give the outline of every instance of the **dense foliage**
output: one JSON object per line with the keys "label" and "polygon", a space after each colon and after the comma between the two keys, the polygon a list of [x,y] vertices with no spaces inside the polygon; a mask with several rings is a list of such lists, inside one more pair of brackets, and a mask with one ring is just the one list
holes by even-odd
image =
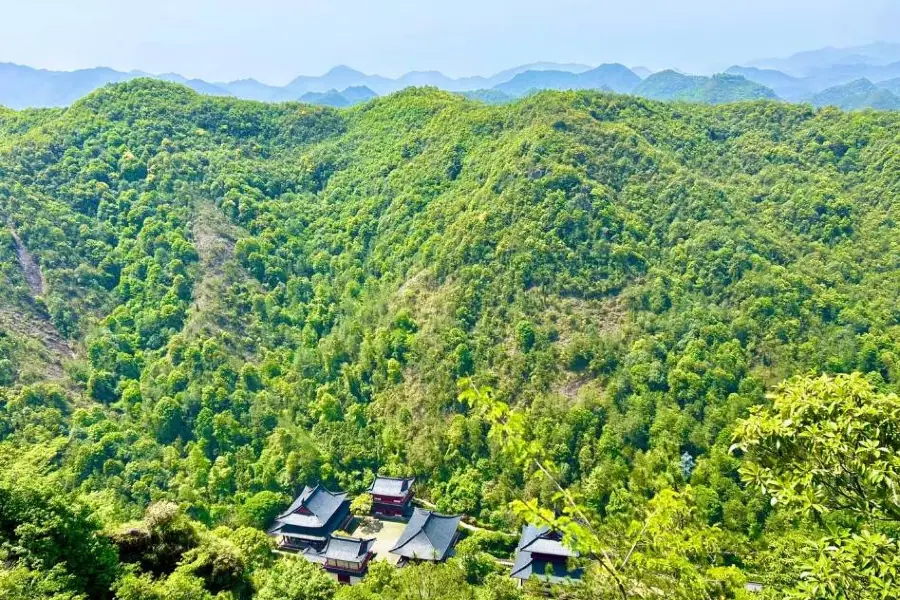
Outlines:
{"label": "dense foliage", "polygon": [[842,598],[892,597],[900,585],[897,574],[900,561],[896,536],[900,530],[900,505],[897,490],[900,443],[900,398],[895,394],[882,394],[858,374],[793,382],[778,391],[771,408],[755,407],[750,418],[740,423],[736,433],[739,447],[748,457],[742,469],[743,478],[771,495],[773,504],[801,517],[813,518],[824,534],[815,546],[806,548],[798,598]]}
{"label": "dense foliage", "polygon": [[[139,80],[103,89],[65,110],[0,112],[0,347],[0,457],[5,487],[31,509],[0,520],[1,589],[35,590],[19,597],[94,595],[98,585],[122,598],[195,597],[213,593],[291,595],[301,566],[267,564],[254,537],[304,484],[317,481],[358,494],[377,472],[418,476],[419,495],[501,531],[516,532],[523,516],[509,506],[518,499],[561,510],[557,486],[530,463],[506,459],[490,417],[459,398],[458,381],[469,378],[520,414],[523,435],[554,468],[554,479],[611,531],[628,533],[634,523],[656,527],[682,556],[652,546],[635,555],[634,573],[652,572],[643,591],[682,577],[701,598],[740,592],[743,579],[760,579],[775,591],[798,584],[785,558],[821,534],[820,526],[772,504],[765,489],[743,485],[740,457],[730,453],[735,424],[779,382],[798,374],[861,372],[874,395],[896,392],[900,383],[900,255],[896,210],[900,183],[900,117],[889,113],[847,113],[765,102],[705,106],[656,102],[596,92],[542,93],[511,104],[490,106],[431,89],[413,89],[342,111],[297,104],[274,105],[204,97],[176,85]],[[346,596],[405,598],[404,585],[447,594],[415,597],[518,598],[506,579],[484,571],[479,548],[455,565],[385,575]],[[42,536],[76,535],[98,559],[85,566],[32,541],[33,511],[49,511],[67,527],[42,522]],[[299,598],[334,593],[324,584]],[[25,480],[36,489],[20,491],[9,483]],[[120,559],[108,562],[111,543]]]}

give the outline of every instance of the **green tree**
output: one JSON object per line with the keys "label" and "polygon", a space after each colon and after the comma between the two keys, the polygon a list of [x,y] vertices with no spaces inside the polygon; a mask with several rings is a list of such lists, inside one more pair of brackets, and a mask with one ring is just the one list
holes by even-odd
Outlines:
{"label": "green tree", "polygon": [[93,373],[88,382],[88,393],[94,399],[104,403],[111,403],[118,399],[116,388],[117,383],[114,374],[102,371]]}
{"label": "green tree", "polygon": [[803,378],[786,383],[774,394],[770,407],[757,407],[736,427],[734,448],[745,454],[741,474],[744,480],[771,497],[773,507],[819,523],[825,534],[806,555],[795,596],[802,598],[880,598],[899,585],[897,575],[900,564],[900,548],[894,536],[900,525],[900,501],[897,494],[900,476],[900,398],[895,394],[881,394],[860,373],[835,377]]}
{"label": "green tree", "polygon": [[216,535],[226,538],[238,548],[251,572],[269,568],[273,564],[275,555],[273,551],[275,547],[275,543],[272,537],[259,529],[252,527],[240,527],[234,530],[230,530],[226,528],[220,528],[215,531]]}
{"label": "green tree", "polygon": [[57,565],[49,569],[31,570],[22,566],[0,569],[0,598],[7,600],[87,600],[87,596],[73,590],[77,587],[71,576],[66,573],[62,565]]}
{"label": "green tree", "polygon": [[183,512],[178,505],[172,502],[162,501],[150,505],[146,511],[142,522],[125,524],[111,536],[118,547],[120,559],[124,562],[139,564],[143,570],[158,575],[170,573],[175,570],[185,553],[199,545],[201,538],[198,528]]}
{"label": "green tree", "polygon": [[355,497],[350,506],[351,513],[355,515],[370,515],[373,507],[373,498],[371,494],[363,493]]}
{"label": "green tree", "polygon": [[559,504],[559,512],[541,506],[536,499],[518,499],[511,506],[524,521],[546,526],[563,534],[563,542],[582,557],[589,560],[590,575],[580,591],[584,598],[661,598],[691,600],[704,597],[742,598],[744,578],[740,571],[725,564],[725,556],[729,548],[722,531],[699,518],[693,505],[692,490],[688,488],[681,492],[665,488],[630,518],[610,518],[605,521],[583,504],[577,493],[562,486],[559,467],[548,460],[543,446],[537,441],[529,439],[526,429],[526,415],[496,399],[492,389],[476,387],[471,380],[460,380],[460,398],[492,424],[491,440],[502,445],[509,459],[555,488],[554,499]]}
{"label": "green tree", "polygon": [[757,486],[772,497],[774,505],[796,510],[808,515],[845,510],[877,520],[900,520],[900,498],[895,491],[900,478],[900,400],[897,395],[880,393],[860,374],[793,380],[774,393],[772,407],[754,407],[750,416],[736,428],[734,448],[742,451],[746,457],[740,472],[746,481]]}
{"label": "green tree", "polygon": [[265,575],[257,596],[261,600],[331,600],[337,589],[337,584],[320,567],[301,558],[285,557],[278,561],[272,569]]}
{"label": "green tree", "polygon": [[[39,589],[44,586],[34,584],[30,571],[48,571],[46,589],[71,592],[73,596],[84,594],[92,598],[109,598],[111,585],[116,575],[117,565],[115,549],[100,533],[88,510],[79,502],[42,485],[40,481],[16,472],[4,474],[0,481],[0,542],[5,564],[22,568],[8,575],[7,584],[14,579],[24,586]],[[11,475],[15,475],[15,482],[6,481]]]}
{"label": "green tree", "polygon": [[265,529],[281,511],[284,508],[286,499],[284,495],[269,491],[261,491],[247,498],[240,507],[238,512],[240,523],[260,529]]}
{"label": "green tree", "polygon": [[463,570],[467,583],[478,585],[482,584],[488,575],[499,570],[494,558],[483,550],[481,542],[476,536],[470,536],[457,544],[453,561]]}

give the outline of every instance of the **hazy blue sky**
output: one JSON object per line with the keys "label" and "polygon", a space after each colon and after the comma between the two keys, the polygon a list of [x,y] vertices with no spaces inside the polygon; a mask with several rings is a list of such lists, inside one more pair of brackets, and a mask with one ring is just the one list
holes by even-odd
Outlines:
{"label": "hazy blue sky", "polygon": [[213,81],[251,76],[270,83],[283,84],[297,74],[318,74],[339,63],[391,76],[413,69],[437,69],[451,75],[486,74],[519,64],[539,60],[583,62],[591,65],[613,61],[656,68],[675,66],[686,70],[707,71],[756,58],[786,54],[827,45],[846,46],[881,40],[900,41],[900,0],[441,0],[331,0],[316,2],[305,0],[0,0],[0,60],[53,69],[71,69],[103,65],[123,70],[172,71]]}

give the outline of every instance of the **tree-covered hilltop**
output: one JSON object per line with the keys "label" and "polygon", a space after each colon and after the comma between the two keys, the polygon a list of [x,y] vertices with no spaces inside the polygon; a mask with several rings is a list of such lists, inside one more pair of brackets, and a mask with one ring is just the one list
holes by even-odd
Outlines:
{"label": "tree-covered hilltop", "polygon": [[666,101],[670,100],[714,104],[752,100],[773,100],[779,98],[771,89],[753,81],[746,79],[741,75],[729,74],[717,74],[711,77],[687,75],[671,70],[666,70],[651,75],[639,83],[632,92],[636,95],[656,100]]}
{"label": "tree-covered hilltop", "polygon": [[[712,106],[671,104],[595,92],[547,92],[495,107],[432,89],[411,89],[346,110],[204,97],[178,85],[138,79],[100,90],[65,110],[0,112],[0,472],[0,507],[0,590],[34,589],[26,598],[113,590],[121,598],[196,597],[226,591],[237,596],[330,598],[334,591],[285,592],[306,567],[270,562],[260,531],[300,488],[317,481],[358,494],[376,474],[416,475],[420,493],[446,512],[464,512],[483,525],[514,533],[523,519],[509,504],[519,499],[562,510],[555,480],[604,528],[659,532],[658,543],[638,547],[635,569],[654,575],[627,590],[647,595],[674,581],[698,583],[678,598],[739,596],[743,578],[762,579],[774,596],[799,584],[799,558],[831,523],[780,510],[763,489],[742,484],[740,453],[730,452],[736,422],[782,381],[797,375],[861,372],[873,393],[888,394],[900,388],[900,233],[896,217],[900,187],[900,115],[844,112],[763,101]],[[403,586],[442,591],[432,598],[517,598],[505,578],[485,575],[478,547],[456,566],[385,575],[353,598],[406,598]],[[535,463],[509,460],[496,434],[501,424],[460,397],[459,381],[468,381],[515,410],[524,444],[539,449],[555,478],[542,477]],[[99,559],[85,565],[53,550],[74,534]],[[596,598],[596,587],[570,593]]]}
{"label": "tree-covered hilltop", "polygon": [[846,84],[826,89],[810,98],[811,103],[816,106],[836,106],[845,110],[875,109],[880,110],[895,110],[900,109],[900,98],[891,91],[888,86],[876,85],[865,79],[861,79]]}

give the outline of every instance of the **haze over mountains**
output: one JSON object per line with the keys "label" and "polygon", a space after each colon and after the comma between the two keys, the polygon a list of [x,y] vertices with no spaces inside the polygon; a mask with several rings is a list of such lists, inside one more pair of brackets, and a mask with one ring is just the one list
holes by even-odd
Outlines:
{"label": "haze over mountains", "polygon": [[181,83],[202,94],[234,97],[269,102],[297,101],[336,107],[345,107],[409,87],[431,86],[492,103],[502,103],[544,89],[563,90],[594,89],[641,96],[653,99],[709,103],[713,104],[743,100],[778,99],[794,102],[808,102],[818,106],[834,105],[849,110],[868,108],[895,110],[900,106],[900,44],[879,42],[872,44],[848,48],[827,48],[799,53],[786,58],[763,59],[729,68],[725,73],[708,77],[667,70],[654,73],[643,67],[629,68],[621,64],[603,64],[596,67],[575,63],[538,62],[514,67],[487,77],[479,76],[451,78],[438,71],[413,71],[396,78],[366,74],[346,66],[338,66],[319,76],[300,75],[285,86],[273,86],[251,79],[213,83],[172,73],[157,75],[139,71],[123,72],[101,67],[70,72],[47,71],[8,63],[0,63],[0,105],[15,109],[66,106],[103,85],[145,77]]}
{"label": "haze over mountains", "polygon": [[751,61],[747,66],[765,69],[778,70],[796,77],[808,76],[819,70],[841,65],[848,66],[856,65],[881,66],[888,65],[900,61],[900,44],[881,42],[871,44],[846,48],[840,48],[828,47],[816,50],[800,52],[786,58],[773,58]]}
{"label": "haze over mountains", "polygon": [[489,77],[476,76],[454,79],[435,71],[410,72],[396,79],[375,75],[368,75],[346,66],[337,66],[320,76],[299,76],[285,86],[272,86],[253,79],[245,79],[229,82],[210,83],[199,79],[191,79],[172,73],[158,75],[140,71],[122,72],[102,67],[68,72],[42,70],[9,63],[0,63],[0,105],[15,109],[42,107],[66,106],[104,85],[142,77],[149,77],[183,84],[202,94],[228,96],[268,102],[297,101],[308,93],[336,98],[349,88],[367,88],[375,95],[384,95],[412,86],[432,86],[455,92],[489,89],[508,81],[523,73],[552,72],[570,75],[590,71],[590,66],[571,63],[565,64],[541,62],[523,65],[506,70]]}

